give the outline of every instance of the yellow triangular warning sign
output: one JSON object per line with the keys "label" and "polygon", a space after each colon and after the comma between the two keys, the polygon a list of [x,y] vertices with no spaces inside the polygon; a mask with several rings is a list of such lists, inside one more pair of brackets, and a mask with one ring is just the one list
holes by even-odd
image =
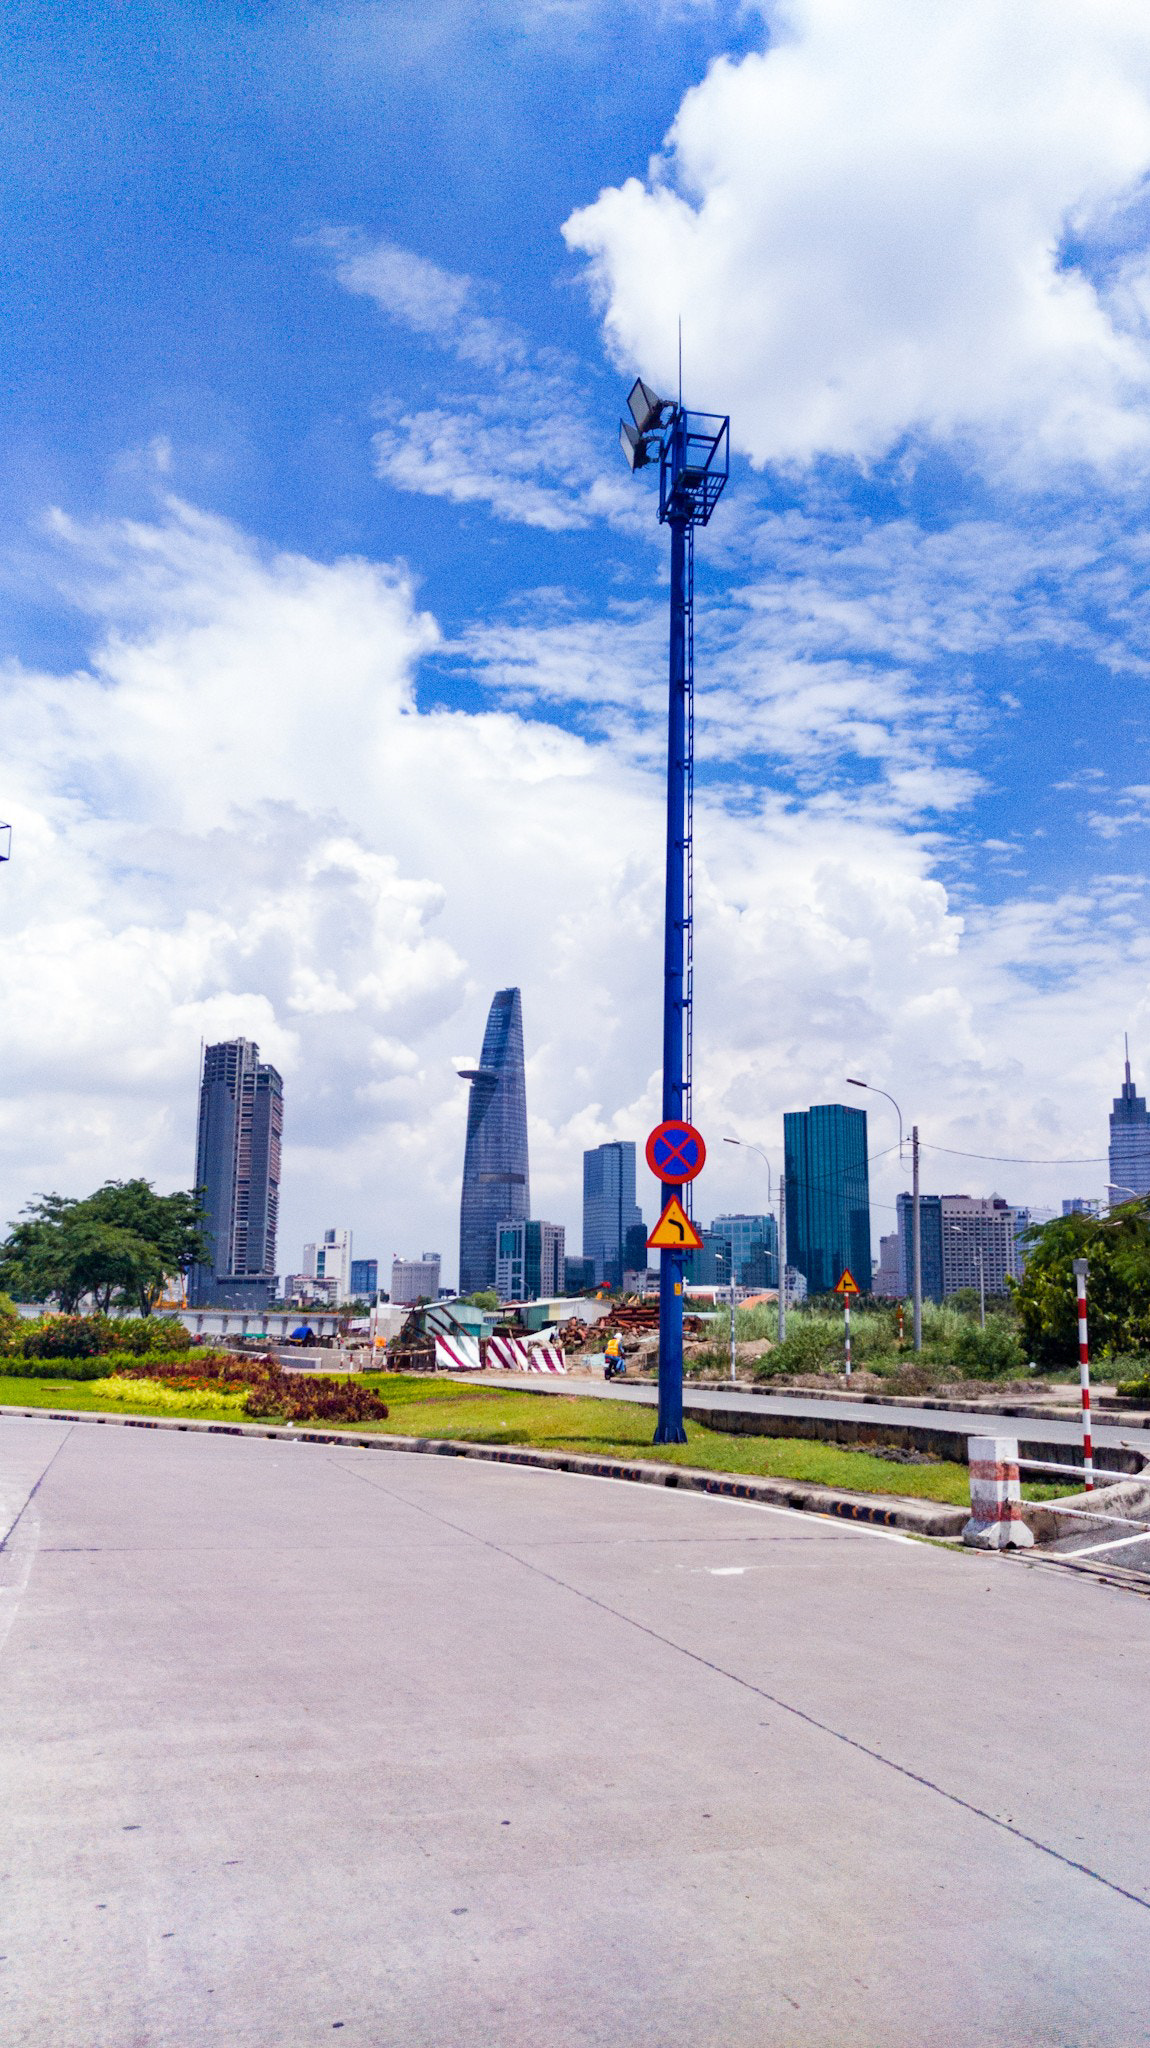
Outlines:
{"label": "yellow triangular warning sign", "polygon": [[668,1201],[655,1227],[647,1241],[648,1248],[676,1250],[701,1248],[703,1241],[695,1226],[684,1210],[677,1196],[673,1195]]}
{"label": "yellow triangular warning sign", "polygon": [[844,1269],[834,1291],[845,1296],[860,1294],[860,1290],[849,1269]]}

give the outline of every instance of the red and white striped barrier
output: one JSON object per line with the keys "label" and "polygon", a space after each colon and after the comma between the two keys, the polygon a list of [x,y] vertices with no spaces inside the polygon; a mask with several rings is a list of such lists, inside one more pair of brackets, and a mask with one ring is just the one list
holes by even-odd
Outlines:
{"label": "red and white striped barrier", "polygon": [[969,1546],[990,1549],[1033,1546],[1034,1536],[1022,1519],[1017,1440],[996,1438],[972,1437],[968,1444],[971,1514],[962,1531],[962,1541]]}
{"label": "red and white striped barrier", "polygon": [[487,1363],[489,1368],[522,1372],[530,1369],[527,1349],[522,1340],[512,1337],[495,1335],[487,1340]]}
{"label": "red and white striped barrier", "polygon": [[561,1346],[536,1343],[509,1336],[493,1336],[486,1341],[487,1367],[520,1373],[535,1372],[566,1373],[565,1357]]}
{"label": "red and white striped barrier", "polygon": [[1092,1434],[1086,1285],[1088,1272],[1088,1261],[1084,1258],[1072,1261],[1076,1285],[1083,1442],[1084,1491],[1094,1490],[1094,1475],[1092,1449]]}
{"label": "red and white striped barrier", "polygon": [[460,1332],[453,1332],[450,1337],[435,1333],[435,1358],[437,1370],[453,1371],[482,1369],[479,1338]]}
{"label": "red and white striped barrier", "polygon": [[562,1347],[555,1345],[536,1345],[531,1347],[529,1354],[531,1370],[558,1373],[566,1373],[567,1369]]}

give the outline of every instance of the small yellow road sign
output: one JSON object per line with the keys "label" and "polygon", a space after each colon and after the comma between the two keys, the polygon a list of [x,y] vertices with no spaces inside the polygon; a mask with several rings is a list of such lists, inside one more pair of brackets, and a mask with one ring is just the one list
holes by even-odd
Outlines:
{"label": "small yellow road sign", "polygon": [[844,1269],[834,1291],[844,1296],[859,1296],[860,1290],[849,1269]]}
{"label": "small yellow road sign", "polygon": [[647,1241],[648,1248],[676,1250],[701,1248],[703,1240],[692,1221],[686,1214],[677,1196],[672,1195]]}

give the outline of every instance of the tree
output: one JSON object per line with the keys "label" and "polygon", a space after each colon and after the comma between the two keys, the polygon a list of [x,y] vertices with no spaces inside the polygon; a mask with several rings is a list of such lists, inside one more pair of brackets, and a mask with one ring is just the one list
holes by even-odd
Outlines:
{"label": "tree", "polygon": [[0,1282],[25,1300],[57,1299],[62,1312],[73,1313],[87,1294],[105,1314],[114,1301],[132,1303],[143,1316],[150,1313],[168,1277],[206,1255],[195,1197],[186,1193],[158,1197],[148,1181],[110,1182],[82,1202],[50,1193],[29,1205],[0,1248]]}
{"label": "tree", "polygon": [[1076,1285],[1071,1262],[1083,1256],[1089,1260],[1088,1300],[1091,1351],[1096,1355],[1114,1356],[1150,1348],[1150,1200],[1139,1200],[1122,1206],[1103,1219],[1076,1212],[1031,1230],[1027,1235],[1027,1267],[1022,1280],[1011,1285],[1027,1354],[1042,1364],[1070,1364],[1077,1356]]}
{"label": "tree", "polygon": [[133,1289],[140,1314],[149,1315],[163,1288],[165,1277],[187,1273],[191,1266],[208,1260],[211,1252],[201,1230],[202,1210],[196,1195],[181,1191],[165,1196],[156,1195],[151,1183],[139,1178],[124,1182],[111,1180],[80,1206],[98,1221],[127,1231],[156,1249],[163,1266],[158,1281],[146,1278],[143,1267]]}

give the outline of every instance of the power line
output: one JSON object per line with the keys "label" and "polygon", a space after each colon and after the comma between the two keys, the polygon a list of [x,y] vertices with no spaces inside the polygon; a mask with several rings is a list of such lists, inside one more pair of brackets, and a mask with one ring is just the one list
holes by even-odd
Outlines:
{"label": "power line", "polygon": [[1096,1164],[1106,1163],[1106,1155],[1082,1158],[1046,1159],[1020,1158],[1001,1155],[987,1155],[945,1147],[924,1141],[920,1141],[922,1148],[942,1152],[952,1156],[988,1161],[996,1163],[1023,1164],[1037,1166]]}

